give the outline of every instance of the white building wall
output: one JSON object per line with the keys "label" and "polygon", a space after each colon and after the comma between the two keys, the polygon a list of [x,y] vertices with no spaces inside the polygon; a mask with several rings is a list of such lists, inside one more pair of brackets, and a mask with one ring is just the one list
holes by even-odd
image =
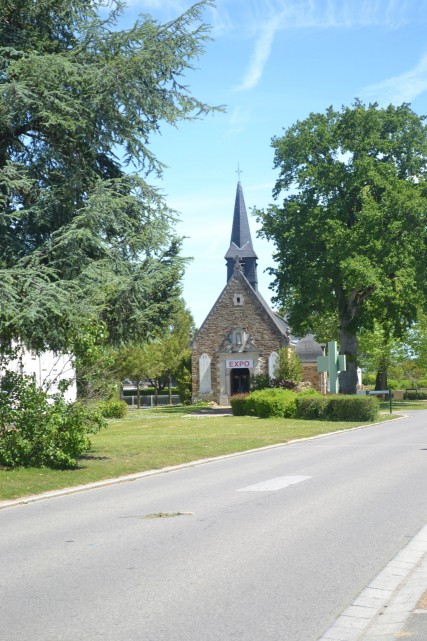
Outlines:
{"label": "white building wall", "polygon": [[56,354],[53,352],[44,352],[38,355],[22,348],[20,356],[15,360],[10,362],[8,368],[29,376],[33,375],[38,385],[52,395],[59,391],[59,383],[64,380],[71,382],[64,394],[65,402],[74,402],[77,396],[76,379],[76,373],[69,355],[65,354]]}

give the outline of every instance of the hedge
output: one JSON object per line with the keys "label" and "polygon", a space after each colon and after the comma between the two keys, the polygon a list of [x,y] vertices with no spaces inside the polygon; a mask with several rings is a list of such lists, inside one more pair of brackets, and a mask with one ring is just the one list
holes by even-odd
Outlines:
{"label": "hedge", "polygon": [[231,397],[230,402],[234,416],[240,416],[248,415],[263,418],[277,417],[284,418],[292,418],[296,416],[296,399],[300,397],[311,397],[316,396],[321,397],[320,393],[313,388],[297,393],[289,390],[269,388],[255,391],[250,394],[238,394]]}
{"label": "hedge", "polygon": [[248,415],[263,418],[295,418],[334,421],[375,421],[378,415],[379,401],[375,396],[343,395],[332,395],[324,396],[314,390],[309,390],[299,393],[281,389],[266,389],[247,394],[240,394],[232,396],[230,400],[233,415],[238,416]]}
{"label": "hedge", "polygon": [[330,395],[332,396],[312,397],[297,397],[296,404],[297,417],[304,419],[314,419],[336,421],[375,421],[378,415],[379,403],[377,398],[373,396],[343,395]]}
{"label": "hedge", "polygon": [[249,398],[249,394],[239,394],[233,395],[230,399],[230,403],[232,410],[233,416],[243,416],[248,415],[248,406],[247,399]]}
{"label": "hedge", "polygon": [[407,390],[404,395],[405,400],[427,400],[427,391],[425,390],[420,391],[420,390],[411,389],[410,391]]}
{"label": "hedge", "polygon": [[276,388],[274,389],[266,389],[253,392],[250,396],[249,404],[253,406],[254,414],[260,418],[272,418],[276,417],[287,418],[291,418],[296,416],[296,407],[295,403],[297,395],[290,390]]}

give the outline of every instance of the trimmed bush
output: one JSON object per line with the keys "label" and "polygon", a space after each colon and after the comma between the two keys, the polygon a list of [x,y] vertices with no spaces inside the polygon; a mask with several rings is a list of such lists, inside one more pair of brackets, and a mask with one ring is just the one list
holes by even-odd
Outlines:
{"label": "trimmed bush", "polygon": [[249,398],[249,394],[237,394],[230,397],[230,403],[232,410],[234,416],[244,416],[248,414],[247,407],[247,399]]}
{"label": "trimmed bush", "polygon": [[110,400],[103,401],[99,403],[98,407],[101,413],[104,418],[122,418],[126,415],[127,411],[127,405],[125,401],[117,399],[108,399]]}
{"label": "trimmed bush", "polygon": [[290,390],[280,389],[268,389],[253,392],[250,396],[250,404],[253,404],[254,414],[261,418],[271,418],[275,417],[290,418],[295,417],[296,413],[296,394]]}
{"label": "trimmed bush", "polygon": [[297,398],[296,402],[297,408],[297,417],[305,419],[314,419],[336,421],[373,421],[378,417],[379,403],[377,398],[373,396],[343,395],[336,396],[308,396]]}
{"label": "trimmed bush", "polygon": [[341,395],[339,396],[329,396],[326,411],[327,413],[326,420],[347,421],[371,421],[377,419],[379,407],[379,402],[377,398],[373,396]]}
{"label": "trimmed bush", "polygon": [[325,419],[327,402],[328,402],[328,397],[318,394],[320,395],[298,395],[296,402],[296,417],[301,419],[318,420]]}

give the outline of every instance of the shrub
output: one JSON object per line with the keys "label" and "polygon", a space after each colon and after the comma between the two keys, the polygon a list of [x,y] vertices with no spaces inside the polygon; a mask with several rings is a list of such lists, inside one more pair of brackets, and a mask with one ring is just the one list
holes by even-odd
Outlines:
{"label": "shrub", "polygon": [[261,418],[281,417],[286,418],[291,418],[296,416],[296,407],[295,402],[296,398],[296,394],[290,390],[280,389],[269,389],[267,390],[256,391],[251,394],[249,403],[253,405],[253,410],[255,415]]}
{"label": "shrub", "polygon": [[251,375],[250,383],[250,387],[251,391],[260,390],[270,388],[271,379],[268,374],[257,374],[252,376]]}
{"label": "shrub", "polygon": [[8,370],[0,382],[0,464],[9,467],[48,467],[60,469],[77,467],[77,458],[91,446],[88,434],[96,432],[106,424],[99,412],[79,403],[67,404],[60,394],[49,398],[46,392],[37,386],[32,377],[24,376]]}
{"label": "shrub", "polygon": [[297,418],[313,420],[320,420],[325,418],[328,397],[321,395],[316,395],[298,394],[296,401],[296,414]]}
{"label": "shrub", "polygon": [[271,379],[270,387],[272,388],[276,388],[290,390],[296,390],[298,384],[294,381],[293,380],[275,379]]}
{"label": "shrub", "polygon": [[322,394],[314,388],[313,387],[309,387],[300,390],[298,385],[297,392],[297,397],[300,398],[308,396],[311,397],[313,396],[322,397]]}
{"label": "shrub", "polygon": [[427,392],[423,391],[415,390],[411,391],[406,391],[404,395],[404,399],[409,400],[427,400]]}
{"label": "shrub", "polygon": [[183,357],[178,367],[175,375],[177,386],[177,392],[179,396],[180,403],[184,405],[190,405],[192,400],[192,382],[191,359],[191,353]]}
{"label": "shrub", "polygon": [[303,369],[302,363],[294,349],[288,347],[284,347],[278,350],[278,359],[274,368],[274,376],[276,380],[291,381],[297,383],[301,381]]}
{"label": "shrub", "polygon": [[249,398],[249,394],[236,394],[230,397],[230,403],[232,410],[234,416],[244,416],[248,414],[247,399]]}
{"label": "shrub", "polygon": [[388,379],[388,387],[389,387],[394,390],[397,389],[403,389],[420,386],[418,381],[416,384],[412,382],[407,379]]}
{"label": "shrub", "polygon": [[379,406],[379,402],[377,398],[373,396],[344,395],[340,396],[329,396],[326,411],[326,420],[349,421],[372,421],[376,419],[378,415]]}
{"label": "shrub", "polygon": [[363,372],[362,375],[362,381],[363,385],[369,386],[371,385],[375,385],[376,379],[376,375],[373,373],[367,373]]}
{"label": "shrub", "polygon": [[105,418],[122,418],[126,415],[127,411],[127,403],[122,400],[112,398],[108,400],[100,402],[98,406],[102,416]]}
{"label": "shrub", "polygon": [[336,396],[311,396],[307,396],[297,397],[296,403],[297,407],[297,418],[314,419],[337,421],[372,421],[376,419],[378,415],[379,403],[378,399],[373,396],[342,395]]}

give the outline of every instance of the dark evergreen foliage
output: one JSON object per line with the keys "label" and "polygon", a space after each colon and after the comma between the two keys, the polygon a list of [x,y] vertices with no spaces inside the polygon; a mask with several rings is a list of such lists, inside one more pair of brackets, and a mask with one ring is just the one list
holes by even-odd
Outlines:
{"label": "dark evergreen foliage", "polygon": [[149,173],[160,176],[164,165],[150,151],[150,141],[164,123],[173,124],[208,113],[212,109],[191,95],[182,79],[203,50],[208,30],[200,21],[202,12],[209,0],[199,2],[174,21],[162,26],[148,16],[141,17],[129,30],[117,30],[117,19],[124,7],[120,1],[58,0],[4,0],[0,13],[0,329],[2,340],[18,336],[30,347],[64,349],[75,344],[77,334],[89,319],[103,320],[111,342],[147,336],[168,319],[179,292],[185,261],[180,255],[181,241],[174,232],[175,213],[167,206],[161,192],[146,181]]}

